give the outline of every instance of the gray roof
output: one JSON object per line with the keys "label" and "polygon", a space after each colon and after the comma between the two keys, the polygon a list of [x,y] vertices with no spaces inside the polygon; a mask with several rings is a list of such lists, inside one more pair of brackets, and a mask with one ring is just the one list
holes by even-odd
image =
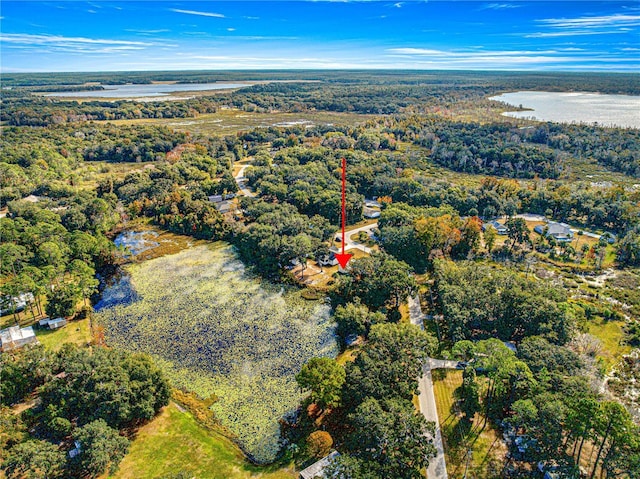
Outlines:
{"label": "gray roof", "polygon": [[550,222],[545,225],[539,225],[534,228],[535,231],[542,234],[546,227],[547,231],[547,236],[552,236],[556,238],[573,238],[573,233],[568,225],[564,223]]}
{"label": "gray roof", "polygon": [[505,225],[500,223],[496,220],[491,221],[487,222],[483,225],[483,230],[484,230],[489,226],[493,226],[496,230],[501,231],[505,231],[509,229]]}
{"label": "gray roof", "polygon": [[334,459],[341,455],[336,451],[335,451],[300,472],[300,479],[305,479],[324,478],[324,473],[323,475],[324,468],[328,466]]}
{"label": "gray roof", "polygon": [[19,347],[32,342],[37,342],[37,339],[31,326],[22,328],[16,325],[0,331],[0,345],[3,349],[7,348],[10,349],[13,347]]}

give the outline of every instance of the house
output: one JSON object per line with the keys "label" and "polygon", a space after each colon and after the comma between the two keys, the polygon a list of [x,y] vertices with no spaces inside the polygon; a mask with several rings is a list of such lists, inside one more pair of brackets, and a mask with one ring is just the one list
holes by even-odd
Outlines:
{"label": "house", "polygon": [[329,254],[323,256],[318,258],[318,264],[321,266],[334,266],[338,264],[338,261],[336,257],[337,249],[333,248],[329,249]]}
{"label": "house", "polygon": [[573,240],[573,233],[568,225],[564,223],[549,222],[545,225],[538,225],[534,227],[534,231],[542,235],[545,235],[547,238],[552,237],[557,241],[562,242],[567,242]]}
{"label": "house", "polygon": [[378,209],[371,208],[367,206],[366,206],[364,207],[363,208],[363,215],[364,217],[369,219],[378,218],[380,217],[381,213]]}
{"label": "house", "polygon": [[231,212],[233,205],[231,201],[220,201],[215,204],[215,206],[221,214],[222,213],[227,213]]}
{"label": "house", "polygon": [[67,321],[61,317],[52,319],[48,318],[41,319],[38,323],[40,327],[49,329],[53,330],[58,329],[66,325]]}
{"label": "house", "polygon": [[211,195],[213,196],[208,196],[208,198],[209,202],[216,203],[222,202],[223,200],[223,199],[222,195]]}
{"label": "house", "polygon": [[335,451],[300,472],[299,479],[320,479],[324,478],[324,469],[333,461],[341,455],[336,451]]}
{"label": "house", "polygon": [[0,350],[4,352],[23,347],[28,344],[37,344],[39,343],[31,326],[22,328],[17,325],[0,331]]}
{"label": "house", "polygon": [[490,226],[492,226],[497,232],[497,234],[502,235],[507,235],[508,233],[508,229],[505,225],[500,223],[496,220],[492,220],[483,224],[482,229],[484,232]]}
{"label": "house", "polygon": [[380,208],[381,206],[381,204],[377,201],[370,199],[366,199],[365,198],[364,203],[366,207],[375,208]]}
{"label": "house", "polygon": [[515,353],[517,353],[517,347],[515,343],[511,341],[503,341],[504,346],[505,346],[509,349]]}
{"label": "house", "polygon": [[2,306],[0,310],[0,315],[4,315],[10,313],[23,311],[26,307],[28,303],[34,301],[34,297],[32,293],[23,293],[15,297],[5,297],[1,298]]}

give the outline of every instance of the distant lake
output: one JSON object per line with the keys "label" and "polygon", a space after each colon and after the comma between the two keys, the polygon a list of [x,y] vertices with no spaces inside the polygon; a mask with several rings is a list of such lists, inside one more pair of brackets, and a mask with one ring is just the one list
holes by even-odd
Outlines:
{"label": "distant lake", "polygon": [[520,106],[534,110],[507,112],[502,114],[506,116],[544,121],[549,121],[565,123],[597,123],[602,126],[612,126],[640,128],[640,96],[617,95],[581,92],[556,92],[523,91],[519,92],[508,93],[493,97],[490,99],[504,102],[517,107]]}
{"label": "distant lake", "polygon": [[171,84],[111,85],[102,85],[106,90],[79,91],[73,92],[62,92],[48,93],[44,95],[49,97],[106,98],[127,98],[150,97],[158,97],[167,96],[172,93],[206,91],[238,88],[251,86],[255,84],[250,82],[244,83],[231,83],[220,82],[216,83]]}

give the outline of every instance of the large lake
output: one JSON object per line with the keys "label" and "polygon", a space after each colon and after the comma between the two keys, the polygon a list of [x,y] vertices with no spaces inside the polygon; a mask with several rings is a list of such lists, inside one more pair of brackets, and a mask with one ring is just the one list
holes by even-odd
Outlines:
{"label": "large lake", "polygon": [[603,126],[612,126],[640,128],[640,96],[616,95],[581,92],[556,92],[522,91],[491,97],[491,99],[504,102],[517,107],[520,106],[534,110],[507,112],[502,114],[506,116],[544,121],[551,121],[565,123],[597,123]]}
{"label": "large lake", "polygon": [[162,97],[174,93],[205,91],[240,88],[250,86],[256,83],[251,82],[241,83],[220,82],[218,83],[171,84],[113,85],[103,85],[105,90],[48,93],[44,96],[56,97],[103,98],[127,98],[150,97]]}

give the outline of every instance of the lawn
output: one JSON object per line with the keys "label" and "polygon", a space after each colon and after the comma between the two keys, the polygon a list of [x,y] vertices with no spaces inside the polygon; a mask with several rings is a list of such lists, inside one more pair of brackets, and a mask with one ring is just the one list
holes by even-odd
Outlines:
{"label": "lawn", "polygon": [[116,479],[140,479],[166,477],[185,471],[189,478],[206,479],[292,479],[296,477],[292,469],[275,470],[271,468],[256,467],[248,463],[236,445],[221,434],[208,430],[199,425],[190,412],[185,412],[173,402],[152,421],[140,429],[137,436],[131,445],[129,454],[125,457],[115,475],[109,477]]}
{"label": "lawn", "polygon": [[279,448],[278,441],[280,436],[279,419],[299,406],[301,394],[294,377],[307,360],[315,356],[335,356],[337,352],[329,306],[323,302],[302,299],[299,292],[270,285],[248,275],[230,247],[218,245],[191,247],[177,254],[164,256],[129,266],[133,290],[125,294],[128,300],[101,310],[95,315],[104,326],[107,344],[150,354],[165,371],[175,387],[196,393],[201,399],[217,398],[211,407],[219,421],[236,435],[243,449],[260,463],[272,462]]}
{"label": "lawn", "polygon": [[434,370],[432,374],[437,408],[443,439],[448,473],[450,478],[457,479],[464,477],[467,460],[467,453],[470,448],[472,452],[468,462],[468,477],[473,477],[477,479],[499,477],[506,450],[505,446],[498,432],[494,430],[481,414],[477,413],[473,423],[470,428],[462,423],[459,417],[453,409],[455,389],[462,384],[462,371],[454,370]]}
{"label": "lawn", "polygon": [[48,349],[56,351],[65,343],[72,343],[81,346],[85,346],[92,341],[92,337],[89,318],[71,321],[65,326],[56,330],[49,330],[34,328],[38,340]]}

